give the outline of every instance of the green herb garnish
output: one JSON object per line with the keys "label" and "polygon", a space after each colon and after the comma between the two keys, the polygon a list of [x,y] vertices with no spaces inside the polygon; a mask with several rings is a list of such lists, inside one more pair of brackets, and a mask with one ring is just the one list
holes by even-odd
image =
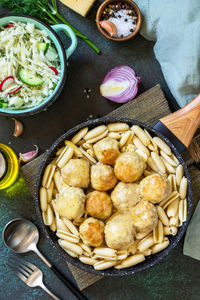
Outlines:
{"label": "green herb garnish", "polygon": [[[79,31],[59,14],[57,6],[57,0],[51,0],[51,4],[48,0],[1,0],[0,3],[0,7],[9,7],[12,11],[14,13],[18,13],[30,15],[45,21],[51,24],[59,24],[58,18],[62,23],[63,23],[67,25],[73,30],[77,37],[81,38],[84,41],[96,52],[99,54],[100,53],[100,49],[95,45],[84,35]],[[68,35],[66,31],[65,33]]]}

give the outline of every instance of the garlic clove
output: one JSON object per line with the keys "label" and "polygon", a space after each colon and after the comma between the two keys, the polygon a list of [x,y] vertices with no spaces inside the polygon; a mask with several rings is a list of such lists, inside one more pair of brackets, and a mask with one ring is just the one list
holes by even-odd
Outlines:
{"label": "garlic clove", "polygon": [[39,146],[35,145],[34,146],[36,149],[26,153],[20,153],[19,156],[19,161],[22,161],[26,163],[32,161],[38,154],[38,147]]}
{"label": "garlic clove", "polygon": [[24,131],[24,127],[21,121],[18,120],[14,118],[11,120],[14,120],[15,123],[15,127],[14,134],[12,134],[16,137],[19,137],[23,132]]}
{"label": "garlic clove", "polygon": [[117,30],[116,26],[113,22],[106,20],[102,20],[104,21],[100,21],[99,23],[102,28],[112,37],[115,37],[117,34]]}

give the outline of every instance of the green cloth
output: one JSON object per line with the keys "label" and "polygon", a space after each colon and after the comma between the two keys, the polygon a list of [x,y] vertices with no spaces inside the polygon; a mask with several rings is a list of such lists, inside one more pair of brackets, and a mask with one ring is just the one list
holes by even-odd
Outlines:
{"label": "green cloth", "polygon": [[200,0],[134,0],[139,7],[143,16],[143,20],[142,27],[140,32],[145,38],[156,42],[154,48],[155,55],[160,64],[166,81],[173,95],[180,106],[182,107],[194,98],[200,91]]}
{"label": "green cloth", "polygon": [[187,230],[184,243],[183,254],[199,260],[200,260],[200,237],[199,239],[200,231],[200,200],[195,210],[194,214],[190,223]]}

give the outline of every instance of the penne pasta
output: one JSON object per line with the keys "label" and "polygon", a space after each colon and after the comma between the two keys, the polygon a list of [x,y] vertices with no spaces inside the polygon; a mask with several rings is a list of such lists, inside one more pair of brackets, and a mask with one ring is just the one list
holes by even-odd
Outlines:
{"label": "penne pasta", "polygon": [[121,135],[117,132],[109,132],[108,134],[108,138],[109,137],[113,139],[117,139],[117,140],[121,138]]}
{"label": "penne pasta", "polygon": [[43,221],[46,226],[48,225],[47,222],[47,215],[46,211],[42,211],[42,217]]}
{"label": "penne pasta", "polygon": [[125,145],[132,133],[131,131],[127,131],[121,135],[121,138],[119,142],[119,147],[121,148]]}
{"label": "penne pasta", "polygon": [[184,201],[183,206],[183,221],[184,223],[187,219],[187,199],[182,200]]}
{"label": "penne pasta", "polygon": [[177,214],[173,217],[170,218],[169,225],[172,226],[170,225],[179,226],[179,211],[177,211]]}
{"label": "penne pasta", "polygon": [[177,213],[179,208],[179,203],[180,199],[179,198],[175,199],[172,203],[171,202],[167,208],[166,212],[168,217],[172,217],[176,216]]}
{"label": "penne pasta", "polygon": [[40,205],[41,209],[43,212],[47,210],[48,200],[47,192],[46,188],[42,187],[40,189]]}
{"label": "penne pasta", "polygon": [[115,257],[116,257],[116,255],[117,251],[113,249],[109,248],[106,248],[98,247],[94,249],[93,252],[97,255],[108,257],[112,258]]}
{"label": "penne pasta", "polygon": [[79,243],[79,238],[78,236],[73,234],[69,232],[58,229],[56,234],[59,238],[67,241],[73,243]]}
{"label": "penne pasta", "polygon": [[183,166],[181,165],[179,165],[176,169],[176,182],[179,187],[184,174]]}
{"label": "penne pasta", "polygon": [[62,219],[61,219],[58,217],[56,217],[56,222],[57,230],[65,231],[66,232],[70,232],[70,231],[66,226]]}
{"label": "penne pasta", "polygon": [[66,141],[64,142],[66,146],[68,146],[73,150],[75,155],[78,157],[82,157],[83,156],[81,151],[80,150],[75,144],[68,140],[64,140]]}
{"label": "penne pasta", "polygon": [[136,236],[135,234],[136,239],[139,239],[137,240],[142,239],[148,235],[149,235],[150,231],[146,231],[148,232],[136,232]]}
{"label": "penne pasta", "polygon": [[175,236],[177,234],[178,230],[176,226],[164,226],[164,234],[167,235],[171,235]]}
{"label": "penne pasta", "polygon": [[176,173],[176,169],[170,164],[162,157],[161,158],[165,166],[168,173],[170,174],[173,173],[171,174]]}
{"label": "penne pasta", "polygon": [[44,186],[48,189],[52,181],[53,176],[55,172],[56,166],[51,164],[51,168],[49,174],[46,185]]}
{"label": "penne pasta", "polygon": [[156,244],[153,246],[152,245],[151,251],[152,249],[152,254],[155,254],[163,250],[169,246],[169,240],[167,239],[168,240],[164,240],[162,243]]}
{"label": "penne pasta", "polygon": [[81,147],[80,148],[80,149],[83,154],[87,160],[89,160],[90,163],[95,164],[98,162],[90,155]]}
{"label": "penne pasta", "polygon": [[126,259],[129,253],[127,253],[129,252],[125,250],[121,250],[117,252],[117,260],[122,260]]}
{"label": "penne pasta", "polygon": [[144,131],[147,135],[149,138],[151,142],[150,143],[147,147],[149,148],[149,150],[153,151],[157,151],[158,149],[157,145],[154,141],[152,136],[151,135],[148,131],[149,130],[144,129]]}
{"label": "penne pasta", "polygon": [[54,181],[57,189],[59,193],[61,191],[63,187],[61,177],[60,171],[57,171],[55,172],[53,178],[54,176]]}
{"label": "penne pasta", "polygon": [[151,249],[147,249],[144,251],[140,253],[144,255],[144,256],[148,256],[152,254],[152,250]]}
{"label": "penne pasta", "polygon": [[66,146],[62,147],[63,150],[62,151],[59,155],[56,160],[56,164],[58,164],[58,163],[61,159],[67,150],[68,148],[68,146]]}
{"label": "penne pasta", "polygon": [[133,142],[137,149],[141,150],[143,152],[148,156],[146,157],[150,156],[150,152],[148,148],[145,146],[143,144],[139,139],[140,138],[134,137],[133,140]]}
{"label": "penne pasta", "polygon": [[60,148],[59,148],[56,153],[56,156],[59,156],[65,148],[65,146],[64,146]]}
{"label": "penne pasta", "polygon": [[84,256],[79,256],[79,259],[82,263],[90,265],[95,265],[93,264],[97,263],[97,260]]}
{"label": "penne pasta", "polygon": [[138,149],[134,152],[136,153],[145,161],[143,162],[147,162],[148,157],[147,157],[146,153],[142,152],[142,151]]}
{"label": "penne pasta", "polygon": [[173,191],[170,195],[171,196],[169,196],[160,202],[159,205],[160,206],[165,210],[173,201],[179,197],[179,193],[177,191]]}
{"label": "penne pasta", "polygon": [[151,156],[157,167],[160,173],[164,173],[166,172],[166,168],[160,156],[155,152],[151,152]]}
{"label": "penne pasta", "polygon": [[159,169],[151,156],[150,157],[149,156],[147,160],[147,164],[154,172],[158,173],[159,171]]}
{"label": "penne pasta", "polygon": [[72,257],[77,258],[78,256],[75,252],[65,249],[67,248],[62,248],[66,251],[64,252],[68,252],[66,253],[68,254]]}
{"label": "penne pasta", "polygon": [[90,256],[92,253],[91,248],[83,243],[80,243],[80,246],[83,248],[84,252],[88,253]]}
{"label": "penne pasta", "polygon": [[95,259],[99,260],[100,259],[106,261],[116,261],[117,259],[117,255],[114,257],[110,257],[99,255],[93,255],[92,258]]}
{"label": "penne pasta", "polygon": [[93,145],[86,142],[81,146],[86,150],[89,150],[87,149],[93,150]]}
{"label": "penne pasta", "polygon": [[159,219],[157,225],[154,229],[153,232],[153,238],[154,244],[156,243],[160,243],[162,242],[164,237],[163,224]]}
{"label": "penne pasta", "polygon": [[84,137],[84,138],[86,141],[96,138],[98,136],[99,136],[107,130],[107,127],[104,125],[100,125],[98,126],[87,132],[87,133]]}
{"label": "penne pasta", "polygon": [[171,165],[175,167],[177,167],[177,165],[175,161],[168,155],[163,151],[161,149],[160,153],[163,158]]}
{"label": "penne pasta", "polygon": [[135,145],[129,144],[126,149],[127,152],[133,151],[133,153],[136,149],[136,147],[134,146]]}
{"label": "penne pasta", "polygon": [[169,220],[165,212],[162,207],[158,205],[157,207],[157,211],[159,219],[160,219],[163,224],[163,225],[168,226],[169,224]]}
{"label": "penne pasta", "polygon": [[54,221],[54,217],[52,209],[50,205],[48,203],[47,207],[46,216],[46,222],[47,224],[46,225],[50,226],[53,222]]}
{"label": "penne pasta", "polygon": [[55,232],[57,229],[55,218],[54,219],[51,225],[50,226],[50,230],[53,232]]}
{"label": "penne pasta", "polygon": [[154,243],[153,234],[150,234],[150,235],[141,240],[137,245],[137,249],[141,252],[142,252],[151,247]]}
{"label": "penne pasta", "polygon": [[148,146],[150,143],[150,139],[149,137],[141,127],[137,125],[133,125],[131,128],[136,136],[138,137],[143,144],[144,146]]}
{"label": "penne pasta", "polygon": [[120,123],[111,123],[107,125],[108,130],[111,132],[123,132],[129,130],[129,125],[126,123],[122,123],[118,122]]}
{"label": "penne pasta", "polygon": [[101,260],[103,261],[99,261],[97,262],[93,265],[95,270],[102,270],[107,269],[115,265],[117,261],[107,261]]}
{"label": "penne pasta", "polygon": [[72,233],[77,236],[79,236],[79,233],[77,229],[73,223],[68,219],[63,217],[62,219],[64,223],[71,232]]}
{"label": "penne pasta", "polygon": [[96,157],[94,151],[90,149],[89,148],[86,152],[95,159]]}
{"label": "penne pasta", "polygon": [[136,254],[131,256],[130,256],[115,266],[116,270],[117,269],[127,268],[140,263],[144,261],[145,260],[145,256],[142,254]]}
{"label": "penne pasta", "polygon": [[153,137],[153,140],[156,145],[168,155],[172,155],[170,154],[172,153],[170,148],[161,138],[157,137]]}
{"label": "penne pasta", "polygon": [[172,153],[171,156],[172,160],[173,159],[177,166],[180,164],[180,163],[176,156]]}
{"label": "penne pasta", "polygon": [[50,171],[51,171],[51,164],[47,165],[47,167],[45,169],[44,174],[42,180],[42,186],[45,187],[46,186]]}
{"label": "penne pasta", "polygon": [[64,154],[63,154],[62,158],[58,161],[57,165],[59,168],[63,168],[69,161],[72,157],[74,153],[74,152],[71,147],[68,147],[68,148]]}
{"label": "penne pasta", "polygon": [[52,180],[50,184],[48,189],[47,190],[47,196],[48,202],[49,204],[52,200],[52,198],[54,187],[54,181]]}
{"label": "penne pasta", "polygon": [[60,239],[58,239],[58,243],[64,250],[67,249],[68,251],[72,251],[74,253],[78,255],[82,255],[83,251],[83,250],[79,245],[71,243],[67,241]]}
{"label": "penne pasta", "polygon": [[89,144],[93,144],[107,136],[108,132],[108,130],[105,130],[103,133],[91,139],[87,140],[88,145]]}
{"label": "penne pasta", "polygon": [[181,179],[179,191],[180,197],[181,199],[185,199],[186,198],[188,183],[186,178],[185,176]]}
{"label": "penne pasta", "polygon": [[80,140],[84,138],[84,137],[87,133],[88,131],[88,127],[86,127],[82,129],[76,134],[75,134],[73,138],[71,139],[72,143],[77,144]]}

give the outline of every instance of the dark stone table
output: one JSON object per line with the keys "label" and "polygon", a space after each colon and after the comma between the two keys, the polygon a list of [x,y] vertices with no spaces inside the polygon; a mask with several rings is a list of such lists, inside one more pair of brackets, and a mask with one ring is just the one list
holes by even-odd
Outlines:
{"label": "dark stone table", "polygon": [[[102,98],[99,92],[99,87],[106,73],[113,67],[124,64],[131,66],[142,79],[139,88],[139,93],[141,93],[159,83],[160,83],[173,111],[178,107],[169,90],[164,79],[159,65],[154,56],[153,49],[154,44],[146,40],[138,34],[131,42],[117,43],[108,41],[97,31],[95,23],[95,15],[97,8],[101,1],[97,0],[95,5],[86,19],[85,19],[60,5],[62,15],[89,37],[101,48],[103,54],[99,56],[83,42],[79,41],[78,48],[69,61],[67,84],[56,103],[45,112],[23,119],[25,130],[23,135],[17,139],[13,137],[14,124],[11,119],[0,117],[0,142],[10,145],[17,153],[32,150],[34,144],[38,145],[41,153],[49,147],[52,143],[56,139],[68,129],[77,124],[87,119],[102,116],[115,109],[119,106]],[[200,300],[200,263],[182,254],[183,240],[171,255],[150,270],[135,275],[122,278],[105,278],[83,291],[91,299],[119,300],[123,299],[146,300],[152,299],[173,300],[178,299],[189,300]],[[21,177],[9,190],[0,192],[0,232],[10,219],[18,217],[27,217],[37,225],[37,221],[31,197]],[[22,300],[43,299],[50,299],[41,289],[32,289],[28,287],[8,268],[6,258],[10,253],[4,246],[0,238],[0,300],[18,299]],[[44,271],[44,280],[48,287],[64,300],[74,299],[65,287],[34,254],[30,253],[26,257]],[[57,256],[42,235],[38,246],[50,260],[68,276],[72,278],[65,264]],[[88,100],[84,92],[85,87],[92,90]],[[69,45],[66,37],[61,35],[65,45]]]}

